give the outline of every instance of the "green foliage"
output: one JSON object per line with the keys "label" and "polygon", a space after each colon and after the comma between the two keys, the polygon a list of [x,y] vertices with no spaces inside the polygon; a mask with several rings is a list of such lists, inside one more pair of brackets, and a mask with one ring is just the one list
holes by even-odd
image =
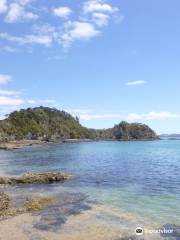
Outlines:
{"label": "green foliage", "polygon": [[113,131],[113,135],[114,135],[116,139],[123,140],[138,140],[149,139],[153,139],[157,138],[157,137],[154,131],[147,126],[148,125],[138,123],[134,123],[130,124],[124,121],[119,124],[114,126]]}
{"label": "green foliage", "polygon": [[76,118],[73,117],[69,114],[63,111],[58,110],[53,108],[43,107],[38,107],[36,108],[29,108],[25,110],[24,109],[11,113],[7,119],[0,122],[0,131],[1,137],[5,137],[17,139],[29,138],[30,139],[42,139],[47,140],[61,138],[61,139],[66,138],[90,138],[91,134],[88,129],[80,125]]}
{"label": "green foliage", "polygon": [[0,140],[3,141],[15,140],[26,139],[39,139],[49,141],[59,139],[79,139],[77,138],[106,139],[129,140],[153,139],[157,138],[155,132],[146,125],[135,123],[130,124],[124,121],[119,124],[114,126],[114,128],[98,130],[85,128],[79,123],[79,119],[77,117],[73,117],[65,111],[60,111],[54,108],[42,107],[23,109],[19,111],[12,112],[7,119],[0,121]]}

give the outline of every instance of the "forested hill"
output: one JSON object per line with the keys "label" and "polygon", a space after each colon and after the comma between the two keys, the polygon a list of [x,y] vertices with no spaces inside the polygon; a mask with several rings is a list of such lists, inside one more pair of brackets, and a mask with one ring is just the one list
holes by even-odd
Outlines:
{"label": "forested hill", "polygon": [[22,139],[32,139],[53,140],[57,139],[78,138],[90,138],[91,134],[89,130],[85,127],[81,126],[78,119],[73,117],[69,114],[63,111],[58,110],[53,108],[43,107],[39,107],[35,108],[30,108],[23,110],[13,112],[9,115],[7,119],[0,121],[0,138],[3,139],[5,138],[9,140]]}
{"label": "forested hill", "polygon": [[12,112],[6,119],[0,121],[0,141],[8,141],[26,139],[36,139],[48,141],[52,141],[60,139],[101,139],[134,140],[149,140],[157,138],[155,132],[146,125],[137,123],[130,124],[126,122],[122,122],[119,124],[114,126],[113,128],[101,130],[89,129],[81,125],[78,118],[75,118],[65,111],[61,111],[53,108],[43,107],[38,107],[34,108],[30,108]]}

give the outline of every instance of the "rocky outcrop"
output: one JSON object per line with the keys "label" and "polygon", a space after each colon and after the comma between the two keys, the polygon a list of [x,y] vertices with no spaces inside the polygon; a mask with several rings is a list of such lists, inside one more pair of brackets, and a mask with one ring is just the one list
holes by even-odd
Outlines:
{"label": "rocky outcrop", "polygon": [[0,219],[1,219],[5,217],[12,216],[25,213],[30,212],[38,211],[52,205],[56,204],[57,200],[53,198],[43,198],[27,199],[22,206],[18,207],[12,207],[13,205],[10,200],[10,199],[9,195],[3,192],[0,192]]}
{"label": "rocky outcrop", "polygon": [[56,200],[53,198],[40,198],[38,199],[32,199],[28,200],[24,203],[23,208],[24,208],[26,213],[26,211],[30,212],[33,211],[37,211],[47,207],[50,205],[52,205],[56,203]]}
{"label": "rocky outcrop", "polygon": [[17,141],[3,142],[0,142],[0,149],[3,150],[8,150],[19,149],[24,147],[31,146],[37,144],[42,144],[47,143],[47,142],[39,140],[21,140]]}
{"label": "rocky outcrop", "polygon": [[153,140],[158,139],[158,137],[154,131],[148,126],[144,124],[136,123],[131,123],[131,124],[126,122],[122,122],[119,124],[114,126],[114,127],[112,130],[113,134],[115,138],[115,139],[120,140],[129,140],[127,141],[134,140]]}
{"label": "rocky outcrop", "polygon": [[43,184],[57,182],[62,182],[70,178],[70,176],[60,172],[48,172],[46,173],[27,173],[21,176],[7,177],[0,177],[0,184],[36,184]]}
{"label": "rocky outcrop", "polygon": [[0,192],[0,214],[5,211],[9,208],[10,200],[9,196],[5,193],[4,192]]}

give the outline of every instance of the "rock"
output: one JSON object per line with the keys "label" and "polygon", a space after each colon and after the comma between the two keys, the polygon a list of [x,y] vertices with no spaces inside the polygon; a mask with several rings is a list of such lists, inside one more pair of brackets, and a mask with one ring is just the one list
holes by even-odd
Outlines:
{"label": "rock", "polygon": [[123,121],[119,124],[115,125],[113,129],[113,134],[117,140],[129,141],[136,140],[157,140],[158,138],[158,137],[154,131],[148,126],[144,124],[136,123],[130,123],[132,124]]}
{"label": "rock", "polygon": [[70,178],[70,176],[60,172],[49,172],[45,173],[27,173],[21,176],[7,177],[0,177],[0,184],[38,184],[58,182],[64,181]]}
{"label": "rock", "polygon": [[43,144],[47,143],[45,141],[37,140],[20,140],[18,141],[14,141],[4,142],[0,142],[0,149],[3,150],[10,150],[19,149],[24,147],[31,146],[35,144]]}
{"label": "rock", "polygon": [[53,205],[57,203],[57,200],[53,198],[41,198],[26,200],[26,201],[22,206],[17,208],[13,207],[10,206],[10,198],[6,193],[2,192],[0,192],[0,219],[10,216],[14,216],[18,214],[21,214],[29,212],[38,211],[47,207],[51,205]]}
{"label": "rock", "polygon": [[32,211],[37,211],[45,208],[56,203],[56,200],[53,198],[42,198],[38,199],[35,199],[27,200],[24,205],[25,211],[31,212]]}
{"label": "rock", "polygon": [[2,192],[0,192],[0,215],[2,211],[3,212],[5,211],[9,208],[10,200],[10,199],[8,195]]}

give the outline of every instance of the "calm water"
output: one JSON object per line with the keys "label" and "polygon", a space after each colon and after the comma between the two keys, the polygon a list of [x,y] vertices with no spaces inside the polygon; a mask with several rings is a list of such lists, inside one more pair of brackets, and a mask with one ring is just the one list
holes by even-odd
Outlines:
{"label": "calm water", "polygon": [[[47,186],[25,186],[12,187],[7,190],[18,196],[23,194],[35,193],[61,195],[76,194],[76,204],[70,207],[85,211],[90,205],[101,206],[102,215],[97,215],[101,221],[117,225],[121,219],[114,218],[116,214],[124,217],[121,221],[121,227],[132,233],[136,225],[151,226],[161,227],[165,225],[173,225],[180,226],[180,140],[161,140],[163,141],[141,142],[95,142],[71,144],[53,144],[29,147],[20,150],[8,151],[0,151],[0,175],[16,175],[31,171],[35,172],[50,171],[62,171],[72,173],[74,177],[72,180],[63,184],[54,184]],[[111,211],[111,218],[106,214]],[[180,239],[177,235],[175,239]]]}

